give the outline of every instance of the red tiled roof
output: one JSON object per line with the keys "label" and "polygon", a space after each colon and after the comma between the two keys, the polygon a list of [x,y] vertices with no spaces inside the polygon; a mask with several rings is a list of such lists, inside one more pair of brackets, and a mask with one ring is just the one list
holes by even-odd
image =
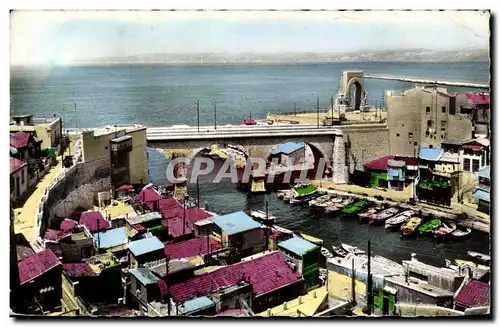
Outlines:
{"label": "red tiled roof", "polygon": [[133,228],[138,231],[143,230],[147,229],[146,228],[140,224],[139,224],[132,225]]}
{"label": "red tiled roof", "polygon": [[67,263],[63,264],[63,268],[67,275],[71,277],[90,276],[97,276],[97,275],[92,269],[88,263],[84,262],[79,262],[81,263]]}
{"label": "red tiled roof", "polygon": [[395,157],[391,155],[389,156],[385,156],[375,160],[369,162],[364,164],[365,168],[372,170],[387,170],[388,168],[388,161],[394,158]]}
{"label": "red tiled roof", "polygon": [[[207,243],[207,237],[201,237],[175,243],[165,244],[165,255],[169,257],[169,259],[178,259],[187,258],[199,255],[204,255],[212,252],[222,248],[222,245],[214,239],[210,237]],[[210,246],[210,250],[208,247]]]}
{"label": "red tiled roof", "polygon": [[54,254],[51,250],[47,249],[28,257],[27,257],[19,262],[18,265],[20,281],[21,285],[34,279],[42,275],[50,270],[55,267],[61,264],[58,258]]}
{"label": "red tiled roof", "polygon": [[165,217],[162,222],[163,225],[168,228],[168,234],[174,237],[178,237],[184,235],[189,234],[194,230],[193,224],[198,221],[211,217],[211,215],[205,211],[201,209],[197,208],[186,208],[186,214],[185,221],[186,225],[185,229],[183,224],[184,218],[184,211],[183,207],[176,207],[162,212],[163,217]]}
{"label": "red tiled roof", "polygon": [[487,306],[490,304],[490,288],[488,283],[483,282],[476,280],[472,280],[463,287],[455,298],[455,302],[459,305],[467,308]]}
{"label": "red tiled roof", "polygon": [[165,219],[162,222],[163,226],[167,227],[168,231],[168,234],[173,237],[178,237],[189,234],[193,232],[192,225],[186,219],[186,226],[184,229],[183,219],[178,217],[173,218]]}
{"label": "red tiled roof", "polygon": [[76,225],[76,221],[75,221],[71,219],[65,219],[61,222],[60,226],[60,230],[65,231],[73,231]]}
{"label": "red tiled roof", "polygon": [[418,165],[418,163],[417,159],[413,157],[399,156],[394,156],[393,160],[404,161],[407,165],[411,165],[414,166]]}
{"label": "red tiled roof", "polygon": [[125,185],[121,185],[118,189],[117,187],[117,191],[124,190],[133,190],[133,187],[131,185],[123,184]]}
{"label": "red tiled roof", "polygon": [[161,198],[160,194],[152,187],[144,187],[136,197],[135,200],[142,203],[147,205],[152,211],[153,208],[153,203]]}
{"label": "red tiled roof", "polygon": [[64,231],[49,229],[47,229],[45,233],[44,238],[46,240],[57,241],[64,237],[68,236],[72,234],[71,231]]}
{"label": "red tiled roof", "polygon": [[490,98],[489,94],[468,93],[466,93],[464,95],[477,105],[489,105],[490,103]]}
{"label": "red tiled roof", "polygon": [[10,136],[10,145],[15,148],[17,149],[22,148],[27,146],[30,138],[31,134],[26,132],[17,132],[15,133],[11,133]]}
{"label": "red tiled roof", "polygon": [[483,150],[484,147],[482,145],[474,144],[466,144],[462,146],[464,147],[462,148],[471,150],[475,151],[479,151]]}
{"label": "red tiled roof", "polygon": [[273,252],[252,260],[244,261],[209,272],[203,274],[183,282],[171,285],[170,292],[176,302],[181,302],[196,297],[208,295],[223,286],[229,286],[237,284],[238,281],[247,280],[251,284],[254,295],[259,296],[301,280],[301,276],[292,269],[281,252]]}
{"label": "red tiled roof", "polygon": [[100,230],[104,230],[112,228],[111,227],[110,223],[104,219],[100,211],[91,211],[89,212],[83,212],[80,217],[79,223],[82,225],[86,226],[89,231],[92,232],[96,232]]}
{"label": "red tiled roof", "polygon": [[14,173],[15,172],[21,168],[21,167],[26,164],[24,163],[20,160],[16,158],[10,157],[10,174]]}

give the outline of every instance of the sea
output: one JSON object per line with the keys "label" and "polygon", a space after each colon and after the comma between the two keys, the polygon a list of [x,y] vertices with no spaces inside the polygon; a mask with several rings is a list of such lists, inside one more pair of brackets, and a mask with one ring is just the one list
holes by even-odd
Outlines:
{"label": "sea", "polygon": [[[344,62],[339,63],[284,64],[276,65],[164,65],[144,64],[84,66],[24,67],[12,67],[10,82],[10,114],[32,114],[38,117],[62,117],[64,128],[77,128],[136,123],[163,125],[197,124],[197,99],[200,104],[200,124],[238,124],[247,117],[263,118],[269,113],[316,112],[317,98],[323,111],[327,109],[340,86],[341,71],[351,69],[361,70],[370,74],[389,75],[480,83],[490,83],[490,62],[413,63],[407,62]],[[346,243],[365,249],[370,238],[373,252],[398,261],[409,259],[414,252],[419,259],[430,264],[443,265],[445,259],[466,258],[466,250],[489,253],[489,234],[474,231],[465,242],[435,241],[428,237],[400,239],[398,233],[385,231],[384,227],[361,225],[354,219],[342,219],[312,213],[308,207],[298,207],[283,203],[274,193],[255,195],[242,192],[228,182],[217,184],[205,183],[200,186],[200,195],[212,211],[222,214],[247,209],[263,209],[267,200],[271,214],[277,216],[277,225],[324,239],[327,247],[333,244]],[[369,105],[383,105],[385,90],[401,90],[412,86],[406,82],[365,79],[365,86]],[[165,169],[169,161],[157,152],[148,150],[150,182],[163,185],[166,181]],[[478,91],[464,88],[447,87],[451,91]],[[187,190],[192,194],[196,192],[196,188],[190,185]]]}

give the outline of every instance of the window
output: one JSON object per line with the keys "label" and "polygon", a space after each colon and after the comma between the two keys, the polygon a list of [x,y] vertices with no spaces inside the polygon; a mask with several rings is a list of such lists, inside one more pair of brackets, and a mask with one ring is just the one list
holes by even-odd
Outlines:
{"label": "window", "polygon": [[409,132],[411,133],[408,133],[408,137],[411,138],[413,137],[413,133]]}
{"label": "window", "polygon": [[427,127],[430,127],[428,128],[432,127],[432,120],[427,120]]}
{"label": "window", "polygon": [[401,135],[398,133],[395,135],[398,137]]}
{"label": "window", "polygon": [[442,113],[446,113],[446,107],[444,106],[442,106]]}
{"label": "window", "polygon": [[419,144],[416,142],[414,142],[414,146],[417,146]]}
{"label": "window", "polygon": [[25,182],[25,177],[24,170],[21,170],[21,183],[24,184]]}
{"label": "window", "polygon": [[470,167],[471,169],[470,164],[471,166],[470,160],[469,158],[465,158],[463,164],[463,171],[471,172],[470,171]]}
{"label": "window", "polygon": [[442,133],[441,138],[442,139],[444,139],[444,135]]}
{"label": "window", "polygon": [[430,107],[426,107],[426,114],[430,114]]}
{"label": "window", "polygon": [[432,150],[433,146],[434,145],[429,145],[429,149],[430,147]]}
{"label": "window", "polygon": [[430,133],[429,135],[429,131],[426,131],[426,137],[429,137]]}
{"label": "window", "polygon": [[479,159],[473,159],[472,162],[472,166],[473,172],[477,172],[479,168]]}
{"label": "window", "polygon": [[441,125],[442,129],[444,127],[446,127],[446,121],[441,121]]}

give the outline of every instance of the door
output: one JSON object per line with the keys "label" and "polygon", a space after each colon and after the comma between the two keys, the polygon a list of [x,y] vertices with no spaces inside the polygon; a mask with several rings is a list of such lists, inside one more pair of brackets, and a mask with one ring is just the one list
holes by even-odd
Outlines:
{"label": "door", "polygon": [[387,296],[383,296],[382,313],[384,316],[389,315],[389,298]]}

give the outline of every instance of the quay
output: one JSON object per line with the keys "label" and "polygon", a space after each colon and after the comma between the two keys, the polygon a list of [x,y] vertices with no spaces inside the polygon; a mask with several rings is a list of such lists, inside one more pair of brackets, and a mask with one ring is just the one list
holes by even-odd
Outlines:
{"label": "quay", "polygon": [[449,86],[464,87],[483,89],[489,89],[491,85],[487,84],[476,83],[464,82],[459,82],[436,80],[427,79],[423,79],[408,77],[396,76],[384,75],[380,75],[364,74],[364,78],[371,79],[392,80],[422,84],[429,84]]}

